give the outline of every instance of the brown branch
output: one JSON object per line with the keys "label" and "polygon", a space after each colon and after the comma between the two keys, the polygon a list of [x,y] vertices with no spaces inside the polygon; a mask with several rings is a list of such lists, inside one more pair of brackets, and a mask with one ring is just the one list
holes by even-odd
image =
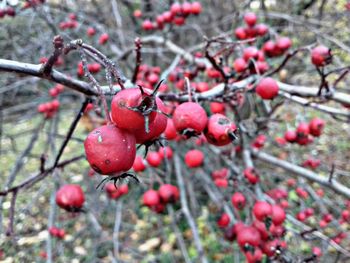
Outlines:
{"label": "brown branch", "polygon": [[135,83],[137,79],[137,74],[138,76],[140,66],[142,62],[141,52],[142,44],[141,40],[140,38],[136,38],[134,42],[135,43],[136,59],[136,63],[132,79],[132,83]]}
{"label": "brown branch", "polygon": [[44,63],[41,69],[41,72],[46,76],[50,75],[52,68],[57,61],[63,50],[64,44],[63,38],[59,35],[58,35],[54,37],[53,42],[54,47],[54,51],[53,55],[51,55],[46,63]]}

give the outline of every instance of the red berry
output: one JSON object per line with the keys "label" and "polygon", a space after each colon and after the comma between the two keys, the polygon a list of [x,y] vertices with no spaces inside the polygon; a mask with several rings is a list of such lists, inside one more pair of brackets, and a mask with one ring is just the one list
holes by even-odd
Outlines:
{"label": "red berry", "polygon": [[99,40],[99,44],[103,45],[104,44],[109,40],[109,35],[107,33],[103,33],[100,37]]}
{"label": "red berry", "polygon": [[321,134],[323,130],[325,123],[325,121],[319,118],[315,118],[310,121],[309,126],[310,134],[316,137],[319,137]]}
{"label": "red berry", "polygon": [[177,131],[181,133],[185,131],[189,131],[199,135],[203,131],[207,124],[208,119],[205,111],[198,103],[192,102],[186,102],[177,106],[173,114],[173,119],[174,125]]}
{"label": "red berry", "polygon": [[93,27],[89,27],[87,30],[87,35],[90,37],[94,35],[95,35],[96,31]]}
{"label": "red berry", "polygon": [[105,190],[107,194],[110,199],[116,199],[120,197],[121,195],[120,191],[119,190],[119,186],[117,189],[116,187],[113,183],[109,183],[105,186]]}
{"label": "red berry", "polygon": [[285,220],[286,216],[285,212],[283,208],[277,205],[272,205],[272,222],[277,226],[282,225]]}
{"label": "red berry", "polygon": [[138,9],[136,9],[135,11],[134,9],[133,16],[136,18],[140,18],[142,15],[142,11]]}
{"label": "red berry", "polygon": [[260,24],[256,25],[256,27],[257,35],[262,36],[264,36],[268,31],[268,26],[264,24]]}
{"label": "red berry", "polygon": [[181,16],[177,16],[173,18],[173,22],[175,25],[180,26],[184,25],[185,21],[185,17]]}
{"label": "red berry", "polygon": [[157,167],[161,164],[162,160],[162,159],[159,154],[160,153],[152,151],[148,153],[146,159],[149,165],[153,167]]}
{"label": "red berry", "polygon": [[303,122],[299,124],[296,130],[298,138],[299,137],[306,137],[308,136],[310,132],[309,125],[307,123],[303,123]]}
{"label": "red berry", "polygon": [[194,168],[198,167],[202,165],[204,160],[204,154],[199,150],[194,149],[187,152],[185,156],[185,161],[186,165],[190,168]]}
{"label": "red berry", "polygon": [[321,257],[323,253],[322,254],[322,250],[318,247],[313,247],[312,252],[313,252],[313,256],[314,255],[317,257]]}
{"label": "red berry", "polygon": [[247,180],[252,184],[256,184],[259,180],[259,176],[258,176],[253,168],[246,168],[244,171],[244,175]]}
{"label": "red berry", "polygon": [[171,13],[175,16],[176,15],[181,13],[182,11],[182,7],[180,3],[176,2],[172,4],[170,8]]}
{"label": "red berry", "polygon": [[247,69],[248,65],[245,59],[241,58],[237,58],[234,62],[234,65],[233,66],[236,72],[239,73],[243,72]]}
{"label": "red berry", "polygon": [[154,28],[153,24],[150,20],[146,19],[148,20],[144,20],[142,24],[142,28],[147,31],[155,29]]}
{"label": "red berry", "polygon": [[181,9],[182,7],[182,13],[186,16],[191,14],[192,12],[192,4],[188,2],[185,2],[183,3]]}
{"label": "red berry", "polygon": [[218,146],[223,146],[228,144],[232,142],[235,138],[234,132],[235,132],[237,128],[235,124],[224,115],[220,114],[215,114],[211,116],[210,117],[208,121],[207,127],[205,130],[205,135],[209,143]]}
{"label": "red berry", "polygon": [[152,189],[147,191],[143,194],[143,204],[149,207],[152,207],[158,205],[160,202],[160,197],[158,192]]}
{"label": "red berry", "polygon": [[253,209],[253,213],[255,217],[256,218],[261,221],[263,221],[269,217],[271,217],[273,212],[272,206],[268,203],[264,201],[258,201],[254,204]]}
{"label": "red berry", "polygon": [[243,50],[243,56],[244,60],[249,61],[251,59],[257,60],[257,59],[259,55],[258,49],[256,47],[252,46],[248,47]]}
{"label": "red berry", "polygon": [[195,1],[195,2],[192,3],[192,14],[197,15],[201,13],[202,11],[202,6],[200,2]]}
{"label": "red berry", "polygon": [[176,202],[179,198],[179,191],[177,187],[173,185],[169,184],[165,184],[161,186],[158,191],[160,197],[162,201],[162,202],[167,203]]}
{"label": "red berry", "polygon": [[230,218],[228,214],[227,213],[223,213],[219,219],[218,219],[217,223],[220,228],[224,228],[228,226],[230,222]]}
{"label": "red berry", "polygon": [[247,25],[251,27],[252,27],[256,24],[257,20],[257,18],[256,14],[252,12],[249,12],[244,15],[244,20]]}
{"label": "red berry", "polygon": [[238,230],[237,237],[237,241],[241,248],[243,248],[247,245],[254,247],[260,246],[259,245],[261,241],[261,237],[259,232],[256,228],[249,226],[250,227],[245,227]]}
{"label": "red berry", "polygon": [[228,181],[227,179],[223,179],[219,178],[214,180],[214,184],[219,188],[227,188],[228,186]]}
{"label": "red berry", "polygon": [[247,34],[244,28],[240,27],[238,27],[237,29],[236,27],[235,34],[236,38],[240,40],[243,40],[248,38]]}
{"label": "red berry", "polygon": [[167,120],[167,124],[166,128],[164,132],[165,138],[168,140],[172,140],[176,138],[177,137],[177,133],[172,119],[168,118]]}
{"label": "red berry", "polygon": [[[141,112],[137,112],[128,108],[142,108],[143,111],[148,110],[152,105],[154,103],[152,98],[145,94],[143,96],[139,88],[129,88],[120,91],[114,96],[111,105],[111,114],[113,122],[120,128],[125,129],[132,131],[142,129],[146,129],[145,124],[145,116],[143,116]],[[157,115],[157,111],[153,111],[148,115],[149,123],[153,122],[153,121]],[[149,93],[146,90],[145,93]]]}
{"label": "red berry", "polygon": [[[154,120],[154,121],[149,124],[149,132],[146,132],[144,126],[140,129],[133,131],[133,135],[134,134],[136,139],[136,143],[141,144],[152,141],[158,138],[165,130],[167,126],[167,118],[164,114],[160,113],[157,112],[156,116]],[[162,101],[157,97],[156,100],[157,107],[162,113],[166,110],[164,105]]]}
{"label": "red berry", "polygon": [[311,60],[314,65],[318,67],[321,67],[331,63],[332,59],[331,50],[328,48],[324,46],[321,45],[316,47],[311,51]]}
{"label": "red berry", "polygon": [[142,157],[140,156],[136,156],[132,167],[135,172],[141,172],[145,170],[146,168],[146,166]]}
{"label": "red berry", "polygon": [[63,186],[56,192],[56,204],[60,207],[68,211],[77,211],[81,209],[84,203],[85,199],[84,194],[81,187],[78,185],[72,184],[68,184]]}
{"label": "red berry", "polygon": [[277,39],[276,43],[276,47],[284,52],[289,49],[292,45],[292,42],[290,38],[286,37],[282,37],[278,39]]}
{"label": "red berry", "polygon": [[238,192],[237,192],[233,194],[231,198],[231,201],[233,205],[236,209],[240,210],[244,208],[246,203],[246,199],[244,195],[242,193]]}
{"label": "red berry", "polygon": [[216,102],[211,102],[210,105],[210,110],[213,114],[218,113],[223,114],[225,111],[225,105],[224,103]]}
{"label": "red berry", "polygon": [[296,142],[297,138],[297,134],[296,131],[288,130],[290,131],[286,131],[284,135],[284,137],[286,140],[287,141],[291,143],[292,143]]}
{"label": "red berry", "polygon": [[279,88],[277,83],[274,79],[267,77],[269,78],[263,78],[258,84],[256,88],[256,93],[263,99],[271,100],[271,99],[275,98],[278,94]]}
{"label": "red berry", "polygon": [[171,147],[167,146],[165,147],[160,147],[158,151],[159,155],[160,155],[161,159],[165,159],[164,158],[165,155],[167,159],[171,159],[173,155],[173,151],[172,151]]}
{"label": "red berry", "polygon": [[136,154],[136,146],[135,137],[131,134],[113,125],[104,125],[92,131],[87,137],[84,143],[85,151],[87,159],[91,167],[98,173],[108,175],[128,171],[133,165]]}

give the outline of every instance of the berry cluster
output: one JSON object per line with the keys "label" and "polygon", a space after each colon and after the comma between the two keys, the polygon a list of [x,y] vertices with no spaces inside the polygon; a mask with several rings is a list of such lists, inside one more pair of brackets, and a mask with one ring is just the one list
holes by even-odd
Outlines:
{"label": "berry cluster", "polygon": [[[286,218],[286,214],[283,208],[278,205],[272,205],[264,201],[256,201],[253,207],[252,213],[256,219],[248,226],[241,222],[238,222],[230,226],[230,218],[228,214],[224,213],[221,215],[217,221],[218,226],[225,230],[225,238],[230,241],[236,240],[240,248],[244,254],[248,262],[261,262],[264,253],[268,257],[272,257],[281,249],[286,248],[287,244],[282,239],[285,232],[283,225]],[[247,202],[245,197],[241,192],[237,192],[232,195],[231,200],[233,206],[238,210],[243,210]]]}
{"label": "berry cluster", "polygon": [[179,198],[180,193],[177,187],[173,185],[169,184],[164,184],[160,186],[160,187],[157,191],[152,189],[146,191],[143,195],[142,201],[144,205],[148,207],[153,211],[157,213],[161,213],[164,211],[166,204],[171,203],[175,203]]}
{"label": "berry cluster", "polygon": [[110,199],[117,199],[122,196],[127,194],[129,191],[128,185],[126,184],[118,186],[118,188],[117,189],[113,183],[109,183],[105,186],[105,190],[107,194]]}
{"label": "berry cluster", "polygon": [[240,27],[236,28],[235,33],[235,37],[236,35],[237,39],[242,40],[253,38],[266,35],[268,32],[268,26],[264,24],[256,24],[258,18],[257,17],[255,13],[249,12],[244,15],[244,22],[246,23],[247,27]]}
{"label": "berry cluster", "polygon": [[[49,102],[38,104],[37,110],[38,112],[44,114],[45,118],[47,118],[48,119],[53,117],[57,112],[59,110],[60,104],[59,100],[55,99]],[[64,86],[60,84],[57,84],[55,87],[50,89],[49,92],[50,96],[54,98],[55,98],[61,93],[64,91]]]}
{"label": "berry cluster", "polygon": [[319,137],[321,134],[325,125],[325,121],[319,118],[315,118],[310,121],[310,123],[303,123],[305,122],[300,123],[295,131],[293,130],[289,130],[285,132],[284,137],[286,141],[292,143],[296,143],[300,145],[306,145],[313,142],[313,137]]}
{"label": "berry cluster", "polygon": [[63,239],[65,236],[65,230],[54,226],[52,228],[51,226],[48,230],[51,236],[61,239]]}
{"label": "berry cluster", "polygon": [[10,17],[14,17],[16,14],[16,12],[14,8],[10,6],[9,6],[5,8],[1,8],[0,11],[0,19],[5,17],[6,15]]}
{"label": "berry cluster", "polygon": [[[191,3],[189,2],[185,2],[181,4],[176,2],[170,6],[170,10],[164,12],[156,17],[155,21],[147,19],[142,22],[142,29],[146,31],[155,30],[162,30],[166,24],[172,24],[179,26],[185,25],[186,19],[189,15],[199,15],[202,11],[202,7],[200,2],[195,2]],[[142,14],[141,10],[134,10],[134,17],[141,18]]]}
{"label": "berry cluster", "polygon": [[72,14],[69,14],[68,19],[69,20],[65,21],[59,23],[59,27],[61,30],[72,29],[77,28],[78,24],[76,15],[74,13],[70,13]]}

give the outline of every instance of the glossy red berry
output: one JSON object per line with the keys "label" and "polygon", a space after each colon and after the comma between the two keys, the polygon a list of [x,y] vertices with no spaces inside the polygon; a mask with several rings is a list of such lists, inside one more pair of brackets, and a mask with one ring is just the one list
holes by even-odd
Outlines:
{"label": "glossy red berry", "polygon": [[224,115],[220,114],[215,114],[211,116],[210,115],[207,126],[204,132],[205,135],[207,139],[208,143],[218,146],[223,146],[228,144],[232,142],[235,138],[235,134],[234,134],[237,129],[236,125],[229,119]]}
{"label": "glossy red berry", "polygon": [[152,108],[156,103],[154,99],[148,95],[146,90],[144,94],[141,94],[141,90],[138,88],[130,88],[119,91],[113,98],[111,104],[111,116],[113,121],[119,128],[126,129],[132,131],[143,129],[146,131],[145,122],[145,118],[148,118],[143,115],[147,111],[147,115],[150,123],[154,120],[157,114]]}
{"label": "glossy red berry", "polygon": [[248,38],[248,36],[244,28],[240,27],[238,27],[237,29],[236,27],[235,34],[236,38],[240,40],[243,40]]}
{"label": "glossy red berry", "polygon": [[224,114],[225,114],[225,105],[224,103],[216,102],[211,102],[210,105],[210,110],[212,113],[213,114],[217,113]]}
{"label": "glossy red berry", "polygon": [[259,55],[259,52],[257,48],[253,46],[252,46],[245,48],[243,51],[243,56],[244,60],[249,61],[251,59],[257,60]]}
{"label": "glossy red berry", "polygon": [[332,59],[331,50],[328,48],[324,46],[321,45],[316,47],[311,51],[311,60],[314,65],[318,67],[321,67],[331,63]]}
{"label": "glossy red berry", "polygon": [[169,184],[165,184],[161,186],[158,191],[160,197],[162,201],[162,202],[167,203],[176,202],[179,198],[179,191],[177,187],[173,185]]}
{"label": "glossy red berry", "polygon": [[103,45],[104,44],[109,40],[109,35],[107,33],[103,33],[100,37],[99,40],[99,44]]}
{"label": "glossy red berry", "polygon": [[142,28],[147,31],[155,29],[154,28],[153,24],[150,20],[146,19],[148,20],[144,20],[142,24]]}
{"label": "glossy red berry", "polygon": [[285,140],[291,143],[293,143],[297,141],[297,135],[296,131],[290,130],[288,131],[286,131],[284,135]]}
{"label": "glossy red berry", "polygon": [[258,201],[254,204],[253,209],[253,213],[256,219],[263,221],[269,217],[273,216],[272,215],[273,209],[272,211],[272,206],[268,203],[264,201]]}
{"label": "glossy red berry", "polygon": [[182,9],[182,13],[186,16],[191,14],[192,12],[192,4],[188,2],[184,2],[181,7]]}
{"label": "glossy red berry", "polygon": [[90,26],[87,30],[87,35],[91,37],[91,36],[95,35],[96,31],[95,28],[91,27]]}
{"label": "glossy red berry", "polygon": [[231,201],[233,205],[236,209],[240,210],[244,208],[246,203],[246,199],[244,195],[242,193],[238,192],[237,192],[233,194],[231,198]]}
{"label": "glossy red berry", "polygon": [[173,114],[173,120],[176,130],[180,133],[186,132],[190,132],[198,135],[203,131],[207,124],[208,119],[207,115],[205,111],[198,103],[192,102],[186,102],[177,106]]}
{"label": "glossy red berry", "polygon": [[296,132],[298,137],[307,137],[309,135],[310,131],[308,123],[304,123],[303,122],[299,123],[299,124],[296,130]]}
{"label": "glossy red berry", "polygon": [[171,147],[167,146],[165,147],[160,147],[158,151],[159,155],[162,158],[160,159],[164,159],[165,156],[167,159],[171,159],[173,155],[173,151]]}
{"label": "glossy red berry", "polygon": [[243,171],[245,178],[250,182],[248,183],[255,184],[258,182],[259,182],[259,177],[258,175],[253,168],[247,168]]}
{"label": "glossy red berry", "polygon": [[186,165],[190,168],[194,168],[198,167],[202,165],[204,160],[204,154],[199,150],[194,149],[187,152],[185,156],[185,161]]}
{"label": "glossy red berry", "polygon": [[144,159],[140,156],[136,156],[136,158],[135,159],[132,167],[135,172],[141,172],[145,170],[146,168],[146,164],[145,166]]}
{"label": "glossy red berry", "polygon": [[236,72],[239,73],[243,72],[247,69],[248,65],[245,59],[241,58],[237,58],[234,62],[233,66]]}
{"label": "glossy red berry", "polygon": [[165,112],[167,110],[166,109],[162,101],[158,98],[156,98],[156,102],[157,106],[160,112],[156,112],[156,116],[155,118],[149,125],[149,132],[146,132],[145,127],[143,127],[140,129],[133,131],[134,136],[135,134],[136,143],[141,144],[152,141],[158,138],[165,130],[167,126],[167,118],[164,114],[160,113],[161,112]]}
{"label": "glossy red berry", "polygon": [[153,167],[157,167],[161,164],[162,160],[162,159],[159,154],[158,152],[152,151],[150,152],[148,152],[146,159],[149,165]]}
{"label": "glossy red berry", "polygon": [[202,6],[200,2],[196,1],[192,3],[191,10],[192,14],[197,15],[201,13],[202,11]]}
{"label": "glossy red berry", "polygon": [[104,125],[92,131],[87,137],[84,143],[85,151],[87,159],[91,167],[97,172],[101,174],[111,175],[112,174],[128,171],[133,165],[136,153],[136,143],[134,135],[131,134],[126,131],[119,128],[114,125]]}
{"label": "glossy red berry", "polygon": [[286,218],[286,214],[283,208],[278,205],[272,205],[272,220],[273,224],[277,226],[282,225]]}
{"label": "glossy red berry", "polygon": [[263,24],[260,24],[256,25],[256,27],[257,35],[262,36],[264,36],[268,31],[269,30],[267,25]]}
{"label": "glossy red berry", "polygon": [[182,7],[180,3],[176,2],[172,4],[170,8],[170,11],[174,16],[178,14],[181,14],[182,10]]}
{"label": "glossy red berry", "polygon": [[325,121],[319,118],[315,118],[311,120],[309,124],[309,128],[310,134],[316,137],[319,137],[321,134],[323,130],[325,123]]}
{"label": "glossy red berry", "polygon": [[280,37],[282,38],[278,38],[276,42],[276,47],[282,51],[283,52],[284,52],[289,49],[292,45],[292,42],[290,38],[286,37]]}
{"label": "glossy red berry", "polygon": [[176,130],[172,119],[168,118],[167,120],[167,124],[166,128],[164,132],[165,138],[168,140],[174,140],[177,136],[177,132]]}
{"label": "glossy red berry", "polygon": [[249,12],[244,15],[244,20],[247,25],[251,27],[252,27],[256,24],[257,20],[257,18],[256,14],[252,12]]}
{"label": "glossy red berry", "polygon": [[69,184],[62,186],[56,193],[56,204],[60,207],[68,211],[79,211],[82,207],[84,203],[85,199],[85,197],[82,189],[79,185],[73,184]]}
{"label": "glossy red berry", "polygon": [[160,197],[158,191],[152,189],[147,191],[143,194],[143,203],[145,206],[152,207],[158,205],[160,202]]}
{"label": "glossy red berry", "polygon": [[228,214],[227,213],[223,213],[219,219],[218,219],[217,223],[220,228],[224,228],[228,226],[230,222],[230,218]]}
{"label": "glossy red berry", "polygon": [[241,248],[243,248],[247,246],[247,245],[250,246],[255,247],[259,246],[259,245],[261,241],[261,237],[259,232],[256,228],[249,226],[248,227],[244,227],[238,230],[237,237],[237,241]]}
{"label": "glossy red berry", "polygon": [[256,93],[263,99],[271,100],[271,99],[275,98],[278,94],[279,88],[277,83],[274,79],[267,77],[269,78],[264,78],[260,81],[256,87]]}

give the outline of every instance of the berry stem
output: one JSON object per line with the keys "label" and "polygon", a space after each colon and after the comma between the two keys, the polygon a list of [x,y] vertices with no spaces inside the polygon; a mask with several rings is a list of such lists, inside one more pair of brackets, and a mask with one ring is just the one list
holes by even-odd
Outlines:
{"label": "berry stem", "polygon": [[102,102],[105,113],[105,117],[108,124],[111,123],[111,120],[109,112],[107,103],[106,98],[103,92],[101,87],[96,80],[89,71],[87,67],[87,60],[86,55],[84,52],[84,50],[79,47],[80,48],[78,48],[80,52],[83,65],[84,72],[86,77],[90,78],[89,79],[96,88],[99,94],[99,96]]}
{"label": "berry stem", "polygon": [[191,102],[192,102],[192,95],[190,83],[189,79],[186,77],[185,78],[186,86],[188,94],[189,98],[188,96],[188,101]]}

